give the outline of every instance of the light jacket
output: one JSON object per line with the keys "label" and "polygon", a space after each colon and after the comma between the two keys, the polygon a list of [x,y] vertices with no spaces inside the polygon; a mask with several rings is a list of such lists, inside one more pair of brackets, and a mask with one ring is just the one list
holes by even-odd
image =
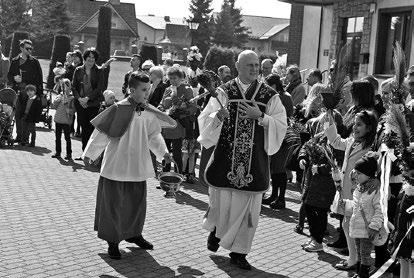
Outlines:
{"label": "light jacket", "polygon": [[371,179],[363,184],[359,184],[353,194],[353,200],[345,200],[345,215],[348,216],[352,214],[350,221],[350,229],[349,233],[351,238],[368,238],[368,230],[361,213],[361,208],[363,209],[368,223],[369,223],[369,228],[379,231],[383,224],[384,219],[380,202],[380,182],[376,179]]}
{"label": "light jacket", "polygon": [[[354,142],[354,138],[355,137],[351,136],[345,139],[341,138],[341,136],[337,134],[337,130],[335,125],[331,125],[328,129],[325,130],[325,135],[327,136],[328,140],[332,147],[336,149],[345,151],[344,160],[341,171],[342,177],[342,197],[345,199],[352,199],[352,192],[355,188],[356,184],[352,182],[350,174],[353,169],[356,162],[358,160],[365,154],[370,150],[367,148],[363,149],[361,144],[356,145],[351,151],[352,146]],[[341,209],[337,213],[342,214],[344,213]]]}
{"label": "light jacket", "polygon": [[74,95],[70,94],[66,96],[62,93],[61,93],[58,98],[56,98],[51,107],[55,109],[56,109],[56,111],[54,119],[55,122],[61,124],[66,124],[70,125],[72,123],[73,117],[75,111],[74,102]]}

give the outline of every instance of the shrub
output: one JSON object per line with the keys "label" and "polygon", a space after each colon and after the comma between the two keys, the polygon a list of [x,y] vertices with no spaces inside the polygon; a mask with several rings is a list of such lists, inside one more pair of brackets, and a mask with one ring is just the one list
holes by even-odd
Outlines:
{"label": "shrub", "polygon": [[11,35],[2,40],[2,51],[3,55],[8,56],[9,56],[10,52],[10,51],[12,40],[13,35]]}
{"label": "shrub", "polygon": [[50,59],[49,72],[47,80],[47,88],[52,89],[54,85],[54,75],[53,70],[56,66],[56,62],[60,61],[58,62],[64,63],[66,59],[66,53],[70,51],[70,37],[66,35],[56,35],[54,38],[52,54]]}
{"label": "shrub", "polygon": [[38,58],[45,59],[49,59],[52,55],[52,51],[54,42],[54,38],[52,35],[51,37],[37,38],[33,39],[33,47],[34,45],[33,55],[37,57]]}
{"label": "shrub", "polygon": [[236,74],[235,63],[235,52],[233,49],[220,47],[218,46],[212,46],[208,51],[204,61],[204,68],[213,71],[217,73],[218,68],[223,65],[227,65],[231,70],[233,76],[237,75]]}
{"label": "shrub", "polygon": [[156,47],[151,45],[147,45],[143,44],[141,48],[140,54],[142,58],[142,61],[148,60],[152,60],[155,65],[160,64],[160,62],[158,58],[159,55],[157,55],[157,49]]}

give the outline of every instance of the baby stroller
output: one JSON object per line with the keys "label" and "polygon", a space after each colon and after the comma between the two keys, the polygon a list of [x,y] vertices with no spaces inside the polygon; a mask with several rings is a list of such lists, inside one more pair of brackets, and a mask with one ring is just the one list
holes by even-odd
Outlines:
{"label": "baby stroller", "polygon": [[46,88],[46,93],[43,94],[41,98],[42,104],[42,113],[40,117],[40,122],[43,122],[50,130],[52,127],[52,122],[53,118],[50,114],[50,108],[52,100],[52,94],[53,90],[47,89]]}
{"label": "baby stroller", "polygon": [[12,147],[13,143],[13,128],[15,121],[15,107],[17,99],[17,94],[13,89],[9,88],[5,88],[0,90],[0,147],[4,147],[7,144]]}

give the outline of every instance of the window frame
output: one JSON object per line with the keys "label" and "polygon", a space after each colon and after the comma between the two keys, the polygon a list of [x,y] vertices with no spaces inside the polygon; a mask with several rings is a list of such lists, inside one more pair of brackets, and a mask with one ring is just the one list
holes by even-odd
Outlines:
{"label": "window frame", "polygon": [[392,17],[392,14],[401,13],[411,13],[411,22],[409,27],[410,31],[408,35],[408,39],[406,47],[407,53],[406,54],[407,64],[410,64],[410,55],[412,47],[412,36],[414,29],[414,6],[405,6],[401,7],[390,8],[378,9],[377,32],[375,48],[375,52],[373,68],[374,74],[377,76],[390,76],[393,74],[384,73],[385,61],[383,61],[386,52],[386,48],[384,43],[384,39],[388,36],[388,32],[384,32],[384,30],[386,27],[388,31],[388,23],[386,19],[387,15]]}

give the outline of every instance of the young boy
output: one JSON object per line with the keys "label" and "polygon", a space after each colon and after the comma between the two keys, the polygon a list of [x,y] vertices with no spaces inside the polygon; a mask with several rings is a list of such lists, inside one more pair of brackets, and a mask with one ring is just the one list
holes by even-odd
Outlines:
{"label": "young boy", "polygon": [[138,72],[134,72],[130,75],[128,84],[130,92],[130,96],[108,108],[91,121],[95,128],[82,156],[86,163],[93,163],[104,151],[98,186],[94,228],[98,233],[98,237],[107,241],[109,246],[108,251],[109,257],[115,259],[121,259],[121,254],[117,245],[123,240],[135,244],[144,249],[153,249],[153,245],[141,237],[146,213],[146,179],[154,177],[154,170],[151,162],[150,151],[155,154],[158,160],[164,159],[170,163],[171,158],[161,134],[161,127],[173,127],[177,124],[169,117],[152,106],[145,104],[147,99],[150,85],[148,76]]}
{"label": "young boy", "polygon": [[71,83],[69,79],[65,78],[59,81],[61,90],[61,92],[52,104],[52,108],[56,109],[55,118],[54,116],[55,126],[55,131],[56,153],[51,158],[60,158],[61,154],[61,136],[63,131],[66,143],[66,160],[72,160],[71,137],[70,139],[71,128],[71,124],[73,120],[73,116],[75,111],[74,104],[74,97],[71,91]]}
{"label": "young boy", "polygon": [[[39,96],[36,95],[36,90],[37,90],[35,86],[30,84],[25,86],[25,92],[28,98],[26,104],[23,106],[24,110],[23,114],[21,118],[22,130],[22,140],[21,145],[24,146],[28,145],[31,147],[35,147],[36,132],[35,125],[39,120],[42,110],[42,104]],[[29,137],[31,134],[31,140],[29,145]]]}

